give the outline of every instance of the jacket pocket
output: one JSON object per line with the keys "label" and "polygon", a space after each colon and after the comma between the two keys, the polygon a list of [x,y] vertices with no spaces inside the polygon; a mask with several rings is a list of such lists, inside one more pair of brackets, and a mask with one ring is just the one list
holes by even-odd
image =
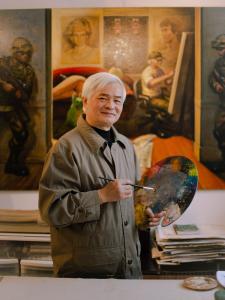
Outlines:
{"label": "jacket pocket", "polygon": [[104,277],[110,277],[114,276],[121,268],[122,259],[121,254],[121,250],[117,248],[113,249],[107,248],[105,249],[74,249],[74,262],[77,267],[78,273],[83,273],[87,276],[93,277],[97,276]]}

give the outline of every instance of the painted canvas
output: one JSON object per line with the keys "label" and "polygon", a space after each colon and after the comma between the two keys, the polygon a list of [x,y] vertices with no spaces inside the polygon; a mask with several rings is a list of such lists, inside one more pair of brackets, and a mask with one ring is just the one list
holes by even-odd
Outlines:
{"label": "painted canvas", "polygon": [[[127,92],[127,96],[122,114],[119,121],[115,125],[118,130],[132,140],[141,138],[142,142],[146,137],[151,158],[144,161],[155,163],[169,156],[183,155],[192,160],[197,166],[199,174],[199,188],[206,189],[225,189],[225,181],[216,173],[205,164],[200,163],[194,152],[194,143],[197,139],[194,130],[202,115],[195,114],[198,110],[194,96],[200,81],[194,82],[196,70],[195,65],[195,56],[197,49],[195,36],[200,27],[200,22],[196,22],[196,13],[202,13],[201,9],[189,8],[100,8],[52,9],[52,63],[53,85],[52,94],[53,116],[53,136],[56,140],[65,132],[76,126],[76,120],[82,112],[81,94],[82,86],[88,76],[94,73],[102,71],[109,72],[119,77],[123,82]],[[92,49],[93,55],[88,55],[84,58],[78,48],[79,41],[87,49]],[[207,82],[210,94],[214,94]],[[205,66],[201,64],[204,75]],[[197,39],[201,40],[201,34]],[[218,97],[215,92],[214,97]]]}
{"label": "painted canvas", "polygon": [[46,58],[46,30],[47,10],[0,10],[0,17],[1,40],[0,51],[0,129],[1,133],[0,150],[0,189],[11,190],[37,189],[44,159],[49,146],[50,133],[51,127],[46,125],[50,123],[50,114],[48,115],[47,87],[48,82]]}
{"label": "painted canvas", "polygon": [[62,48],[61,56],[61,60],[63,64],[100,64],[99,35],[99,18],[94,16],[87,16],[83,17],[77,16],[71,17],[67,16],[63,16],[61,19]]}
{"label": "painted canvas", "polygon": [[201,72],[202,76],[201,97],[200,107],[201,111],[200,138],[199,146],[200,156],[200,160],[211,170],[223,179],[225,180],[225,74],[224,70],[225,66],[225,30],[224,28],[225,8],[202,8],[202,65]]}
{"label": "painted canvas", "polygon": [[[57,138],[66,131],[69,127],[65,125],[68,110],[72,104],[72,97],[79,96],[80,84],[77,88],[77,81],[84,80],[90,68],[96,67],[92,71],[104,70],[120,77],[123,81],[127,91],[127,97],[122,116],[116,126],[123,133],[129,137],[136,137],[142,134],[153,133],[159,136],[166,137],[176,134],[183,134],[193,139],[193,119],[191,120],[192,126],[185,131],[181,133],[183,119],[175,122],[168,111],[171,92],[181,38],[183,32],[194,32],[194,8],[171,9],[167,8],[113,9],[98,9],[54,9],[52,13],[53,68],[53,74],[57,73],[57,79],[53,78],[53,125],[54,137]],[[84,51],[73,56],[72,54],[78,46],[68,49],[68,43],[78,43],[78,37],[76,32],[83,33],[83,44],[82,49],[87,46],[92,48],[92,55],[99,49],[100,59],[95,59],[99,56],[94,54],[95,60],[89,54],[87,58],[83,58]],[[193,76],[190,76],[192,80],[192,86],[186,87],[189,92],[193,89]],[[189,68],[185,71],[193,75],[193,69]],[[54,40],[60,41],[59,46]],[[192,58],[195,53],[191,52]]]}
{"label": "painted canvas", "polygon": [[123,72],[128,73],[140,73],[144,68],[147,60],[148,50],[148,36],[149,38],[148,30],[149,16],[133,16],[104,16],[104,43],[103,47],[104,63],[105,68],[109,70],[112,68],[120,68]]}

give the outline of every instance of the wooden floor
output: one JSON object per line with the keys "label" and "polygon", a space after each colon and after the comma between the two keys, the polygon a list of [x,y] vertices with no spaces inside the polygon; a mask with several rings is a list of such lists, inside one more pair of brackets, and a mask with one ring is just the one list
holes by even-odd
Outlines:
{"label": "wooden floor", "polygon": [[177,155],[186,156],[194,162],[197,167],[199,176],[199,180],[198,189],[225,189],[225,180],[224,180],[217,176],[208,169],[201,163],[199,162],[194,154],[193,146],[193,142],[185,137],[179,136],[163,139],[158,137],[153,140],[153,144],[152,163],[153,164],[169,156]]}

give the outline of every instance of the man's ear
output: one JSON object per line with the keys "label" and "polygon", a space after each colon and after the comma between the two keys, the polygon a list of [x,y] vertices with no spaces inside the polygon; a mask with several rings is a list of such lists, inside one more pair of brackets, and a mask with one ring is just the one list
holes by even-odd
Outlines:
{"label": "man's ear", "polygon": [[87,98],[86,97],[82,97],[83,109],[84,114],[86,112],[87,104]]}

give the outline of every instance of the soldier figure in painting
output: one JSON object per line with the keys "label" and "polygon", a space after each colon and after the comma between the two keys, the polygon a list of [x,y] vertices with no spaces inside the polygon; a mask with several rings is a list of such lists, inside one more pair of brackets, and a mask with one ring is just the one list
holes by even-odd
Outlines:
{"label": "soldier figure in painting", "polygon": [[8,125],[12,133],[12,137],[9,141],[9,156],[5,166],[5,173],[13,174],[19,176],[25,176],[29,174],[29,170],[25,164],[24,150],[28,139],[29,133],[28,126],[30,119],[25,105],[30,99],[37,89],[37,83],[35,73],[31,65],[29,64],[33,53],[33,47],[29,40],[22,37],[18,37],[13,41],[11,49],[13,55],[0,58],[0,116]]}
{"label": "soldier figure in painting", "polygon": [[219,56],[215,63],[213,71],[210,75],[209,82],[214,92],[216,92],[219,96],[220,102],[216,118],[215,125],[213,133],[217,141],[220,150],[222,155],[222,161],[212,167],[214,171],[219,173],[225,171],[225,34],[221,34],[215,38],[212,42],[212,48],[216,49]]}

